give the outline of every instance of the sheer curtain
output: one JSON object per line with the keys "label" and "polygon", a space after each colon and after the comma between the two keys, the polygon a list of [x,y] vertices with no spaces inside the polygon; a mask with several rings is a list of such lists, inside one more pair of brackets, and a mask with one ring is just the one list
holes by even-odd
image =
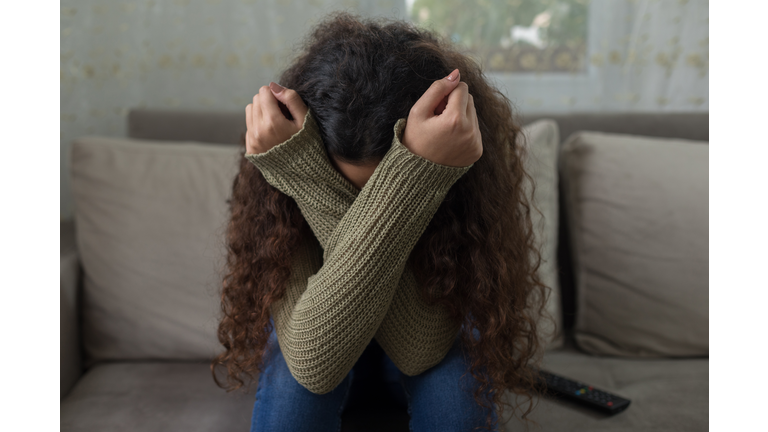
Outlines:
{"label": "sheer curtain", "polygon": [[[407,17],[419,25],[439,32],[455,41],[482,64],[488,76],[492,77],[519,109],[525,112],[620,111],[708,111],[708,2],[704,0],[515,0],[493,1],[458,0],[406,0]],[[455,10],[467,11],[456,15]]]}
{"label": "sheer curtain", "polygon": [[452,7],[450,16],[471,17],[470,29],[486,29],[489,16],[502,26],[513,21],[498,40],[499,49],[517,50],[518,45],[540,46],[531,27],[550,25],[550,35],[557,29],[557,13],[548,22],[546,13],[527,23],[516,15],[517,8],[528,7],[561,12],[569,2],[586,10],[583,57],[572,71],[538,72],[491,70],[503,50],[486,59],[476,52],[472,55],[486,67],[486,75],[503,89],[520,111],[528,112],[609,111],[708,111],[708,1],[700,0],[507,0],[499,2],[468,0],[313,0],[147,0],[131,1],[61,0],[60,68],[61,218],[70,218],[72,214],[68,177],[68,157],[71,140],[89,134],[124,136],[127,111],[137,107],[177,109],[241,110],[261,86],[274,79],[293,57],[293,49],[315,22],[330,11],[342,9],[368,16],[413,19],[417,25],[431,24],[438,32],[450,25],[435,18],[422,22],[417,18],[422,8],[446,3]]}
{"label": "sheer curtain", "polygon": [[586,63],[585,72],[558,76],[554,74],[494,74],[509,96],[524,112],[620,111],[624,112],[635,111],[650,112],[669,111],[708,112],[709,67],[708,4],[707,0],[592,0],[589,5]]}
{"label": "sheer curtain", "polygon": [[149,108],[189,110],[239,110],[244,108],[261,86],[275,79],[293,57],[293,49],[315,22],[329,12],[341,9],[367,16],[403,17],[404,3],[400,0],[114,0],[61,0],[60,82],[61,198],[60,214],[62,219],[72,218],[68,171],[68,155],[72,140],[83,135],[126,136],[126,115],[131,108]]}

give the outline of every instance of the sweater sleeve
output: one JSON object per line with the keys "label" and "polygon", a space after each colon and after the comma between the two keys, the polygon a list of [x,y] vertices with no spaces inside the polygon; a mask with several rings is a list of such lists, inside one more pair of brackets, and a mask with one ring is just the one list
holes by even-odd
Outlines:
{"label": "sweater sleeve", "polygon": [[[294,198],[323,249],[328,249],[327,244],[341,219],[353,203],[359,191],[331,165],[316,122],[310,109],[305,116],[304,127],[287,141],[262,154],[246,154],[246,158],[257,166],[270,184]],[[453,344],[461,324],[449,318],[446,310],[441,306],[428,304],[422,299],[420,287],[407,263],[389,308],[375,336],[379,344],[398,368],[407,375],[417,375],[440,363]],[[404,121],[396,124],[394,139],[399,142],[405,125]]]}
{"label": "sweater sleeve", "polygon": [[[401,144],[399,137],[405,125],[405,118],[397,122],[392,146],[363,189],[354,197],[355,188],[336,172],[327,160],[323,146],[320,152],[299,150],[322,142],[300,138],[313,128],[309,111],[304,128],[289,140],[264,153],[245,156],[261,169],[267,181],[296,200],[323,248],[324,263],[316,273],[301,258],[296,263],[298,270],[286,297],[274,305],[273,310],[280,345],[293,376],[309,390],[321,394],[331,391],[345,377],[375,334],[383,348],[399,353],[401,339],[410,340],[416,354],[415,358],[406,351],[401,356],[388,352],[390,357],[407,371],[418,370],[412,364],[424,363],[423,347],[417,347],[418,329],[414,333],[413,320],[425,317],[410,303],[389,320],[393,297],[409,303],[420,300],[414,278],[403,277],[406,260],[452,184],[471,167],[452,167],[436,164],[411,152]],[[319,166],[329,168],[344,182],[329,182]],[[448,333],[451,345],[459,325],[449,325]],[[306,160],[308,153],[325,160],[325,165]],[[416,288],[407,291],[399,289],[401,278]],[[383,321],[389,322],[393,327],[381,337]],[[344,199],[351,191],[353,198],[345,213]],[[444,353],[432,355],[428,362],[439,363]],[[323,222],[319,215],[335,215],[340,218]],[[428,317],[446,317],[441,312]],[[402,290],[407,295],[394,295]],[[414,300],[407,293],[416,293]],[[412,322],[403,326],[403,320]]]}
{"label": "sweater sleeve", "polygon": [[257,154],[245,154],[246,158],[257,167],[268,183],[295,200],[299,208],[323,249],[328,250],[327,243],[342,218],[353,204],[360,191],[338,172],[331,164],[322,141],[319,128],[310,109],[306,114],[302,129],[287,140],[265,152]]}

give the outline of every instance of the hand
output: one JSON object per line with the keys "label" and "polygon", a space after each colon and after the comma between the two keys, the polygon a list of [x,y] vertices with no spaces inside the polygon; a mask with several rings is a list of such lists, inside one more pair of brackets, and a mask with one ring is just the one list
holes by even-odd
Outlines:
{"label": "hand", "polygon": [[472,95],[468,93],[468,85],[460,80],[459,70],[454,70],[455,76],[454,80],[448,80],[450,76],[434,82],[410,110],[402,140],[402,144],[412,152],[438,164],[455,167],[466,167],[477,161],[483,155],[482,139]]}
{"label": "hand", "polygon": [[262,86],[253,98],[253,103],[246,106],[246,122],[247,126],[246,139],[246,154],[252,154],[263,153],[288,139],[302,129],[304,120],[308,109],[299,95],[293,90],[287,89],[271,81],[270,86]]}

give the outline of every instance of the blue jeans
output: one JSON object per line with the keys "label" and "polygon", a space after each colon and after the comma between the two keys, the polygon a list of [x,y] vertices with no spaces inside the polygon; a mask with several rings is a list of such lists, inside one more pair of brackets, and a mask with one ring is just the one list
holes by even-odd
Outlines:
{"label": "blue jeans", "polygon": [[[467,367],[461,349],[459,336],[442,362],[419,375],[411,377],[401,373],[374,339],[373,339],[345,379],[331,392],[321,395],[310,392],[294,379],[279,348],[276,333],[273,329],[264,356],[266,369],[260,374],[252,418],[251,432],[308,431],[319,432],[323,431],[338,432],[341,428],[341,417],[345,409],[363,392],[385,392],[397,403],[408,410],[410,417],[410,430],[416,432],[441,431],[470,431],[473,427],[484,425],[487,411],[477,404],[472,393],[478,383],[469,372],[462,379]],[[384,385],[371,388],[366,385],[368,376]]]}

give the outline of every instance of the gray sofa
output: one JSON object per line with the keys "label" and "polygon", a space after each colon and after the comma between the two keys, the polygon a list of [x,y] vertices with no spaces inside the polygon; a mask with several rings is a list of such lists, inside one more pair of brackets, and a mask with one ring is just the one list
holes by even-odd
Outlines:
{"label": "gray sofa", "polygon": [[[84,137],[75,141],[71,157],[75,219],[61,223],[61,429],[67,431],[246,431],[249,427],[256,386],[229,394],[216,386],[211,377],[208,360],[219,350],[214,335],[218,307],[217,284],[221,273],[226,200],[239,155],[236,145],[244,128],[241,112],[181,112],[135,109],[128,116],[128,138]],[[544,353],[544,369],[613,392],[632,401],[627,411],[609,417],[568,401],[546,397],[539,400],[532,417],[547,431],[708,431],[708,180],[708,114],[540,114],[518,119],[554,143],[549,162],[552,193],[544,212],[548,223],[553,296],[560,331]],[[374,394],[343,414],[343,430],[408,430],[408,413]],[[524,427],[514,419],[504,427],[510,432]]]}

